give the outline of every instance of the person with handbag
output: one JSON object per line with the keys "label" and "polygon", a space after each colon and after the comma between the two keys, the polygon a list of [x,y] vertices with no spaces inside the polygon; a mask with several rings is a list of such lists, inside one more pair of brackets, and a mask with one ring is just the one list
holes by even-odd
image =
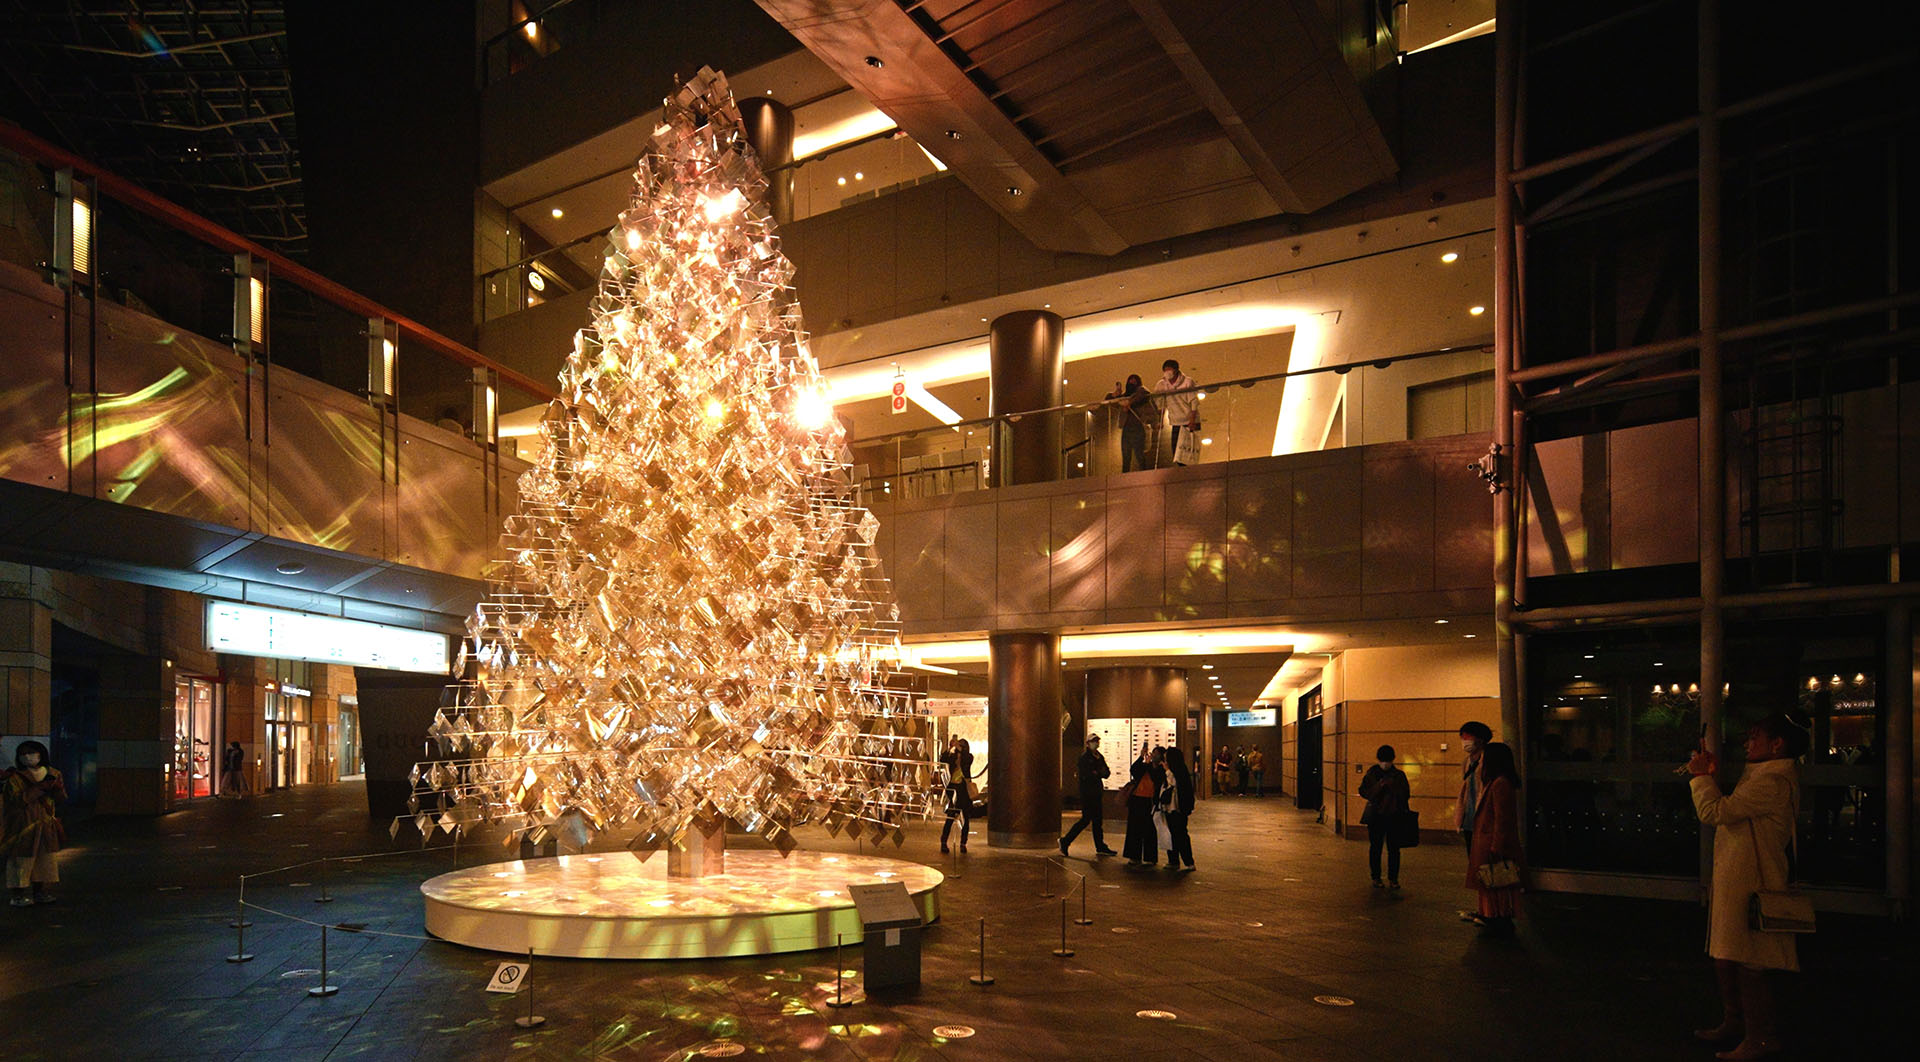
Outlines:
{"label": "person with handbag", "polygon": [[1176,748],[1167,750],[1163,760],[1167,779],[1159,798],[1159,813],[1167,826],[1167,838],[1163,845],[1167,851],[1167,870],[1192,872],[1195,868],[1188,821],[1195,804],[1195,790],[1193,777],[1185,761]]}
{"label": "person with handbag", "polygon": [[1144,742],[1138,756],[1131,766],[1127,794],[1128,821],[1123,851],[1130,867],[1158,865],[1157,837],[1151,816],[1160,787],[1156,776],[1163,770],[1152,763],[1152,748]]}
{"label": "person with handbag", "polygon": [[[1369,867],[1373,887],[1399,890],[1403,823],[1402,818],[1410,813],[1410,786],[1407,776],[1394,762],[1396,753],[1392,745],[1381,745],[1377,751],[1377,763],[1370,767],[1360,783],[1359,795],[1367,802],[1360,821],[1367,827],[1369,846]],[[1382,880],[1381,854],[1383,846],[1387,849],[1387,881]]]}
{"label": "person with handbag", "polygon": [[949,853],[949,839],[957,817],[961,822],[959,848],[962,853],[967,852],[967,841],[978,792],[972,780],[973,758],[968,740],[955,736],[939,760],[949,769],[946,793],[945,823],[941,837],[941,853]]}
{"label": "person with handbag", "polygon": [[1476,891],[1483,936],[1510,936],[1514,931],[1514,921],[1518,914],[1524,864],[1518,829],[1518,793],[1521,781],[1512,747],[1503,742],[1489,742],[1479,754],[1480,789],[1473,821],[1467,885]]}
{"label": "person with handbag", "polygon": [[[1171,430],[1172,464],[1176,467],[1198,463],[1199,397],[1196,383],[1182,372],[1177,359],[1167,359],[1163,364],[1162,378],[1155,385],[1155,401]],[[1187,444],[1183,452],[1182,441]]]}
{"label": "person with handbag", "polygon": [[[1811,743],[1800,722],[1783,713],[1763,719],[1749,730],[1746,740],[1746,766],[1731,793],[1723,793],[1714,776],[1718,768],[1717,756],[1702,743],[1687,765],[1693,802],[1700,822],[1715,828],[1711,871],[1707,951],[1713,960],[1724,1014],[1718,1026],[1696,1030],[1695,1037],[1711,1042],[1739,1041],[1734,1048],[1717,1053],[1718,1059],[1756,1059],[1782,1052],[1767,971],[1798,969],[1794,932],[1759,929],[1762,901],[1785,894],[1800,794],[1798,760]],[[1802,916],[1810,926],[1810,904]]]}

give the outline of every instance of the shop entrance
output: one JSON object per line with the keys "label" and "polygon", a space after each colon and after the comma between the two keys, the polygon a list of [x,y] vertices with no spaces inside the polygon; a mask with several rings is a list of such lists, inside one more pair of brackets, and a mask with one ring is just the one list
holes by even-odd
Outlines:
{"label": "shop entrance", "polygon": [[170,797],[175,802],[211,796],[219,758],[219,746],[216,731],[216,682],[212,677],[181,675],[176,677],[174,715],[173,755],[170,766]]}
{"label": "shop entrance", "polygon": [[282,788],[311,782],[314,758],[313,733],[310,718],[310,691],[284,682],[264,695],[268,745],[267,782],[268,788]]}
{"label": "shop entrance", "polygon": [[364,766],[361,757],[361,740],[356,706],[350,705],[346,697],[342,697],[340,702],[338,732],[338,754],[339,776],[342,780],[363,776]]}

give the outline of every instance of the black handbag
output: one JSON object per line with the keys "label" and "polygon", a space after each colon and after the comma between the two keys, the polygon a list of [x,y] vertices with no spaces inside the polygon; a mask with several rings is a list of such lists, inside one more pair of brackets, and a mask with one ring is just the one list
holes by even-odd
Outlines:
{"label": "black handbag", "polygon": [[1417,847],[1420,841],[1419,812],[1412,810],[1408,810],[1395,815],[1390,826],[1390,834],[1398,847],[1403,848]]}

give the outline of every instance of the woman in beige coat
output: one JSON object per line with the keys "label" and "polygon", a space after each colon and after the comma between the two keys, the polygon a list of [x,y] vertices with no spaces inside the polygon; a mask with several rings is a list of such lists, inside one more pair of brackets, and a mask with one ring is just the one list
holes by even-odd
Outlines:
{"label": "woman in beige coat", "polygon": [[1788,852],[1793,843],[1799,800],[1798,759],[1810,745],[1807,731],[1783,713],[1763,720],[1750,728],[1746,743],[1747,765],[1732,793],[1723,794],[1713,776],[1718,767],[1716,755],[1702,748],[1688,764],[1693,799],[1700,822],[1715,827],[1707,951],[1713,959],[1724,1011],[1720,1026],[1695,1031],[1698,1038],[1718,1043],[1739,1038],[1737,1047],[1717,1053],[1719,1059],[1740,1060],[1762,1058],[1784,1050],[1776,1031],[1773,1000],[1767,980],[1767,970],[1798,970],[1793,934],[1759,931],[1749,928],[1749,899],[1762,888],[1781,888],[1788,879]]}

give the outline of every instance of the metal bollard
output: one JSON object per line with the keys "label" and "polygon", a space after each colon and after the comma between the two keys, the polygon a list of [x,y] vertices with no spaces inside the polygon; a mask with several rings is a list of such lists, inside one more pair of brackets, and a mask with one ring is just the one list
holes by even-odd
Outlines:
{"label": "metal bollard", "polygon": [[236,952],[226,957],[228,963],[244,963],[250,961],[254,958],[253,954],[246,952],[244,944],[244,929],[252,924],[245,919],[244,912],[244,899],[237,901],[236,920],[231,924],[236,930],[237,935]]}
{"label": "metal bollard", "polygon": [[842,957],[843,935],[837,933],[835,951],[835,989],[834,998],[826,1002],[830,1006],[838,1008],[850,1006],[852,1002],[844,999],[842,991],[842,986],[844,978]]}
{"label": "metal bollard", "polygon": [[986,974],[985,959],[985,920],[982,916],[979,920],[979,973],[969,977],[970,983],[979,986],[986,986],[994,983],[994,978]]}
{"label": "metal bollard", "polygon": [[1067,945],[1067,899],[1062,896],[1060,910],[1061,944],[1059,948],[1051,953],[1059,957],[1069,957],[1075,954]]}
{"label": "metal bollard", "polygon": [[1040,895],[1044,898],[1052,898],[1056,895],[1052,889],[1051,880],[1051,872],[1053,868],[1053,861],[1049,859],[1043,859],[1043,888]]}
{"label": "metal bollard", "polygon": [[331,903],[333,899],[328,892],[328,873],[329,859],[323,858],[320,862],[319,878],[320,894],[313,902],[319,903]]}
{"label": "metal bollard", "polygon": [[330,996],[337,993],[338,987],[328,983],[327,925],[322,924],[321,932],[320,984],[308,990],[308,995],[314,997]]}
{"label": "metal bollard", "polygon": [[1080,875],[1078,885],[1081,897],[1081,917],[1075,920],[1075,925],[1090,926],[1094,923],[1087,913],[1088,893],[1087,882],[1084,875]]}
{"label": "metal bollard", "polygon": [[533,963],[534,951],[530,945],[528,952],[527,973],[523,979],[527,1000],[527,1015],[513,1019],[515,1026],[522,1029],[534,1028],[545,1023],[546,1017],[534,1014],[533,993],[531,975],[531,968]]}

